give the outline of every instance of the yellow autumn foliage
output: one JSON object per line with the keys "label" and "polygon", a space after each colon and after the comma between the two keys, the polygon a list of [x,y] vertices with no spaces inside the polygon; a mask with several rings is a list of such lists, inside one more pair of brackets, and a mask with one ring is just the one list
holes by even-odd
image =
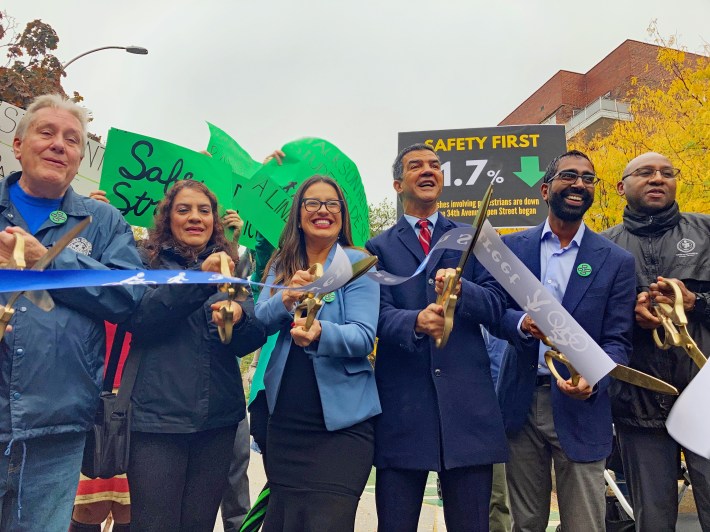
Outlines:
{"label": "yellow autumn foliage", "polygon": [[649,151],[655,151],[667,156],[680,170],[677,199],[682,211],[710,213],[710,61],[707,56],[696,60],[686,60],[686,52],[662,46],[657,57],[658,64],[668,73],[668,79],[656,88],[635,85],[629,101],[633,121],[617,121],[607,136],[597,136],[589,140],[579,135],[568,142],[569,148],[581,150],[590,156],[601,179],[596,191],[596,200],[584,219],[597,232],[620,223],[625,202],[616,192],[616,186],[627,163],[636,156]]}

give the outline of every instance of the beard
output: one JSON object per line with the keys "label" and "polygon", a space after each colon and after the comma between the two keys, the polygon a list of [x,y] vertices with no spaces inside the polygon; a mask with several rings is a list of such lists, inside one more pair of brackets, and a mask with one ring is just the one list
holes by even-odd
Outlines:
{"label": "beard", "polygon": [[[561,192],[551,192],[549,198],[549,206],[554,215],[561,220],[571,222],[579,221],[591,206],[593,202],[593,195],[586,189],[580,192],[567,189]],[[572,194],[582,197],[582,204],[578,206],[573,206],[565,203],[565,198]]]}

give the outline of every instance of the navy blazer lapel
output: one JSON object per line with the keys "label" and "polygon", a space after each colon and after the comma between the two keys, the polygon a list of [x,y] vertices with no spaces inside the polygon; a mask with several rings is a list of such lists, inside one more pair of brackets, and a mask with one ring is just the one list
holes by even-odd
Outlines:
{"label": "navy blazer lapel", "polygon": [[419,263],[420,263],[424,260],[425,256],[424,252],[415,232],[407,220],[402,215],[396,225],[396,232],[397,236],[404,246],[412,253]]}
{"label": "navy blazer lapel", "polygon": [[513,250],[536,278],[540,281],[541,275],[540,255],[541,251],[541,239],[544,223],[532,229],[524,232],[519,235],[521,242],[519,251]]}
{"label": "navy blazer lapel", "polygon": [[573,269],[561,304],[572,314],[603,266],[609,254],[610,249],[606,244],[605,240],[594,232],[588,227],[586,227]]}

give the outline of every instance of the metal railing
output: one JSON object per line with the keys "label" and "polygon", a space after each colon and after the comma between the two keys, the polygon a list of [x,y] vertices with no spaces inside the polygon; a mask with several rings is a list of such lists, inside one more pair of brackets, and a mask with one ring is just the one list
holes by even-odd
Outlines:
{"label": "metal railing", "polygon": [[566,137],[569,139],[578,133],[578,132],[587,128],[600,119],[607,118],[618,120],[630,121],[633,119],[632,115],[629,111],[629,105],[619,100],[601,97],[596,100],[584,108],[575,112],[574,116],[565,124]]}

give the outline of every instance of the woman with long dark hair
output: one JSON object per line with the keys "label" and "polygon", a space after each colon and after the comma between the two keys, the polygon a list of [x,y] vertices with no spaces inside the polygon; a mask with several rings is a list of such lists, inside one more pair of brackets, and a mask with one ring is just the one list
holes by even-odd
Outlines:
{"label": "woman with long dark hair", "polygon": [[[267,437],[266,470],[271,492],[263,531],[353,531],[358,501],[371,470],[374,450],[373,417],[381,412],[372,368],[367,358],[373,347],[379,308],[379,285],[366,277],[361,277],[323,299],[323,306],[309,330],[305,330],[306,317],[294,318],[294,312],[303,292],[289,289],[279,291],[263,289],[256,307],[256,315],[263,323],[268,334],[280,333],[263,378],[270,413]],[[267,282],[297,288],[315,280],[308,268],[318,262],[327,270],[339,243],[352,263],[366,256],[366,252],[353,248],[348,209],[342,191],[333,179],[314,175],[304,182],[295,194],[287,223],[267,270]]]}
{"label": "woman with long dark hair", "polygon": [[[149,287],[129,324],[134,337],[130,356],[141,355],[140,363],[132,397],[132,435],[128,476],[131,492],[132,528],[143,531],[212,531],[227,479],[237,424],[245,416],[245,400],[237,359],[262,345],[265,339],[263,327],[254,317],[251,297],[240,303],[226,301],[226,294],[217,290],[217,285],[170,284]],[[232,271],[234,267],[234,249],[225,237],[217,209],[217,199],[204,184],[189,179],[174,184],[157,208],[155,225],[141,251],[145,266],[152,269],[198,270],[220,272],[221,253],[227,253]],[[220,308],[228,304],[232,306],[234,326],[231,342],[226,345],[220,341],[217,324],[221,323]]]}

